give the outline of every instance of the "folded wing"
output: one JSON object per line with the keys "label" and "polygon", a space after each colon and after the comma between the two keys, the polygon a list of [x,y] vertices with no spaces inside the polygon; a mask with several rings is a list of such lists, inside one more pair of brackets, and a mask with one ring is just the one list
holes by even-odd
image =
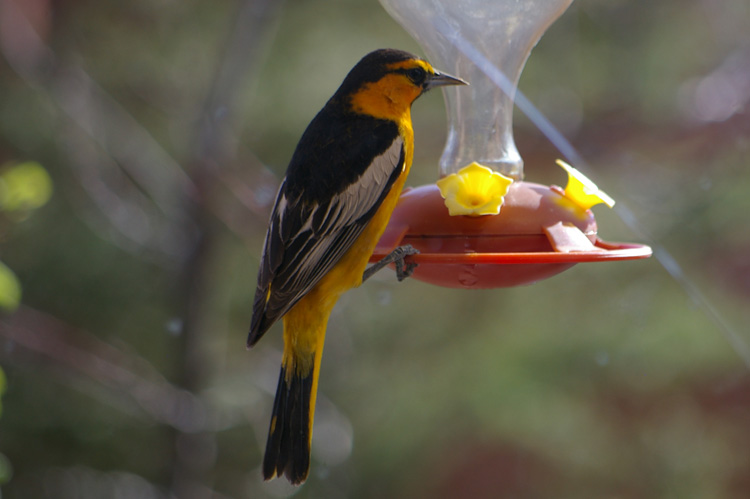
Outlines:
{"label": "folded wing", "polygon": [[[312,188],[300,187],[299,175],[293,175],[301,169],[291,167],[279,190],[266,237],[254,304],[253,317],[247,345],[254,345],[270,326],[290,309],[326,275],[352,246],[374,215],[403,169],[405,160],[403,141],[396,133],[387,144],[369,139],[371,144],[380,144],[381,151],[364,167],[349,155],[338,157],[342,161],[350,160],[351,164],[328,164],[322,175],[336,168],[348,169],[349,180],[329,196],[321,196]],[[355,178],[351,178],[352,164],[359,175]],[[337,155],[331,154],[330,160],[336,163]],[[306,180],[309,185],[316,179]]]}

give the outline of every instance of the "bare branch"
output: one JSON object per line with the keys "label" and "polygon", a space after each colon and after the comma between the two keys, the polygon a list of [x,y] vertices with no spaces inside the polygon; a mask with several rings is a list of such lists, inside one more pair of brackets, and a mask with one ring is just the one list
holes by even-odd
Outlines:
{"label": "bare branch", "polygon": [[[22,307],[11,316],[0,321],[0,335],[50,364],[92,380],[128,398],[149,417],[156,421],[173,427],[182,432],[192,432],[206,431],[230,416],[200,397],[171,384],[152,366],[144,359],[133,353],[128,353],[96,338],[92,335],[76,329],[49,315],[26,306]],[[4,349],[0,353],[14,361],[13,350]]]}

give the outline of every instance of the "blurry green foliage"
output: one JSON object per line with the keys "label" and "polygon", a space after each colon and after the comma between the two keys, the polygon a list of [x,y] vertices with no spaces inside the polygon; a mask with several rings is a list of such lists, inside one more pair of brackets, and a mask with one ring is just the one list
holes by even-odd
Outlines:
{"label": "blurry green foliage", "polygon": [[[282,336],[278,325],[250,353],[244,348],[260,249],[274,191],[299,135],[357,59],[372,49],[389,46],[421,53],[419,46],[372,0],[288,0],[260,45],[268,50],[258,64],[231,82],[238,95],[223,108],[207,100],[218,74],[232,73],[254,47],[242,44],[232,65],[224,62],[242,7],[263,2],[185,0],[129,2],[18,0],[9,3],[37,7],[37,32],[47,47],[35,53],[23,38],[10,53],[7,42],[23,23],[0,22],[0,159],[32,157],[49,169],[57,191],[48,207],[28,217],[51,191],[37,168],[26,168],[6,181],[8,209],[0,213],[3,259],[23,283],[25,307],[0,318],[0,360],[9,377],[0,429],[0,448],[13,464],[13,479],[2,487],[2,499],[78,497],[158,498],[183,497],[173,489],[176,456],[182,454],[204,472],[190,474],[196,493],[231,498],[448,498],[750,498],[750,376],[730,343],[655,260],[579,265],[558,277],[528,287],[481,291],[445,289],[410,280],[399,284],[387,271],[343,297],[331,318],[322,369],[311,478],[301,489],[261,480],[259,470],[278,371]],[[593,168],[591,179],[636,215],[642,228],[670,250],[729,323],[747,325],[750,230],[748,226],[750,133],[747,111],[718,124],[695,119],[697,106],[723,99],[699,100],[711,75],[727,61],[737,78],[746,73],[750,3],[742,1],[666,0],[657,3],[577,0],[534,48],[519,88],[568,136]],[[416,147],[410,186],[434,181],[446,131],[442,96],[436,91],[413,106]],[[559,153],[519,114],[514,132],[530,181],[562,184],[565,174],[553,164]],[[164,156],[205,190],[200,218],[186,199],[174,204]],[[200,177],[194,176],[204,117],[230,146]],[[187,415],[191,396],[203,403],[205,431],[186,436],[164,419]],[[603,239],[643,241],[607,210],[594,208]],[[156,234],[184,252],[159,254],[143,235]],[[180,395],[172,404],[158,383],[173,383]],[[207,244],[195,259],[193,236],[200,232]],[[187,288],[184,277],[200,267],[202,277]],[[182,389],[187,374],[194,379],[190,394]],[[147,162],[156,142],[164,154]]]}
{"label": "blurry green foliage", "polygon": [[[12,475],[12,467],[9,460],[4,454],[0,453],[0,484],[3,484],[9,481]],[[0,414],[2,414],[2,397],[6,390],[6,377],[4,371],[0,367]]]}
{"label": "blurry green foliage", "polygon": [[0,484],[4,484],[10,481],[12,477],[13,473],[13,468],[8,458],[4,454],[0,453]]}
{"label": "blurry green foliage", "polygon": [[[48,202],[52,194],[53,184],[48,172],[38,162],[24,162],[22,163],[10,163],[0,167],[0,210],[7,219],[16,222],[22,221],[34,211]],[[4,263],[0,262],[0,308],[7,312],[15,310],[20,304],[22,291],[20,283],[14,272]]]}
{"label": "blurry green foliage", "polygon": [[6,384],[7,386],[6,377],[4,372],[1,367],[0,370],[0,416],[2,413],[2,397],[4,394],[6,390]]}
{"label": "blurry green foliage", "polygon": [[25,162],[18,164],[11,164],[0,167],[0,210],[7,212],[29,212],[42,206],[48,202],[52,194],[53,184],[48,172],[37,162]]}
{"label": "blurry green foliage", "polygon": [[20,303],[21,297],[21,286],[14,272],[3,263],[0,261],[0,307],[7,312],[15,310]]}

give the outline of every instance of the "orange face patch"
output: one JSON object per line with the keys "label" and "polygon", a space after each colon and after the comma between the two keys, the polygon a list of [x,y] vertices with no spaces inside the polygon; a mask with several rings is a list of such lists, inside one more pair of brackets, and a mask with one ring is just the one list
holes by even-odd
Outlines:
{"label": "orange face patch", "polygon": [[391,120],[399,122],[409,117],[411,104],[423,91],[423,87],[417,85],[402,71],[419,67],[423,69],[429,74],[434,74],[434,69],[425,61],[413,59],[391,64],[387,66],[388,71],[380,80],[366,84],[351,96],[350,105],[354,111],[370,115],[378,118]]}

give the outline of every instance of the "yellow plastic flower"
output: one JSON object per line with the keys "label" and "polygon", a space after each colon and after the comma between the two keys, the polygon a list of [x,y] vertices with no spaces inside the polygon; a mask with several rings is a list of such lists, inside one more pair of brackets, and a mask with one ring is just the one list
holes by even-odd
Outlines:
{"label": "yellow plastic flower", "polygon": [[495,215],[499,213],[505,196],[513,180],[489,168],[474,162],[455,173],[438,180],[437,185],[451,216],[460,215],[478,216],[485,215]]}
{"label": "yellow plastic flower", "polygon": [[564,169],[568,174],[568,183],[564,191],[564,196],[582,209],[586,210],[597,204],[602,203],[611,208],[615,205],[615,201],[603,191],[602,191],[590,180],[579,171],[563,161],[558,159],[556,163]]}

